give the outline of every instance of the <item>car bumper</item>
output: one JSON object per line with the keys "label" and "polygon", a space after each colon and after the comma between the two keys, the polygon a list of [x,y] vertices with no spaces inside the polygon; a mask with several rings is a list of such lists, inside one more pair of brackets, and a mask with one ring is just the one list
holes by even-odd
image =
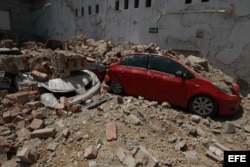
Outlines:
{"label": "car bumper", "polygon": [[239,95],[234,95],[236,96],[230,96],[222,98],[218,101],[219,105],[219,111],[218,115],[221,116],[229,116],[234,114],[238,112],[239,111],[239,107],[240,105],[241,99]]}
{"label": "car bumper", "polygon": [[109,75],[105,75],[104,80],[105,84],[109,85],[110,81],[110,76]]}

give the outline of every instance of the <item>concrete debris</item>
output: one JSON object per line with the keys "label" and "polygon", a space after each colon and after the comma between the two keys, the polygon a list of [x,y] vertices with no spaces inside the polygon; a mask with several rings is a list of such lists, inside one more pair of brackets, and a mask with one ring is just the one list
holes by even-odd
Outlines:
{"label": "concrete debris", "polygon": [[[149,167],[160,166],[222,166],[224,151],[235,150],[250,150],[249,138],[250,128],[249,122],[250,114],[250,94],[246,97],[242,97],[241,104],[242,108],[238,115],[232,119],[228,118],[223,119],[205,118],[187,113],[181,109],[172,106],[166,102],[161,103],[148,100],[142,97],[118,96],[108,92],[109,88],[98,81],[91,77],[85,77],[80,84],[66,80],[76,74],[87,69],[96,75],[103,72],[96,62],[91,64],[90,58],[99,62],[105,67],[127,54],[145,52],[167,54],[188,64],[202,75],[214,81],[222,82],[228,85],[232,84],[232,79],[227,77],[223,72],[216,69],[209,65],[207,60],[189,54],[189,53],[170,50],[162,50],[154,44],[146,45],[141,45],[125,42],[115,46],[109,41],[96,41],[81,35],[65,41],[69,49],[65,51],[46,49],[42,43],[31,41],[22,44],[22,53],[17,55],[11,54],[0,54],[0,77],[14,78],[13,83],[7,88],[0,89],[0,167],[19,166],[87,166],[91,167],[106,166]],[[0,47],[16,48],[16,44],[10,40],[0,41]],[[81,97],[88,92],[89,88],[96,86],[92,96]],[[65,81],[59,90],[53,79]],[[87,78],[92,78],[89,82],[85,82]],[[49,96],[44,97],[48,92]]]}

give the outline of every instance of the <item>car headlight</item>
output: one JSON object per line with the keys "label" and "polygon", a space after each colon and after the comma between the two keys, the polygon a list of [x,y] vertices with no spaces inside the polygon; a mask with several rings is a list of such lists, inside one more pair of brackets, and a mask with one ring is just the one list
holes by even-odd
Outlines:
{"label": "car headlight", "polygon": [[217,83],[214,83],[213,81],[213,85],[214,85],[218,88],[223,92],[229,95],[233,95],[233,93],[230,88]]}

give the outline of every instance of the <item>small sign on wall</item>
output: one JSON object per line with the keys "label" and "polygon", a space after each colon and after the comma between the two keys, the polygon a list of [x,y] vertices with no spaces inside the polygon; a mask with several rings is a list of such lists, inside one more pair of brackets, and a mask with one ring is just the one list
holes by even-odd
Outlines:
{"label": "small sign on wall", "polygon": [[158,33],[158,28],[154,27],[150,27],[149,29],[149,33]]}

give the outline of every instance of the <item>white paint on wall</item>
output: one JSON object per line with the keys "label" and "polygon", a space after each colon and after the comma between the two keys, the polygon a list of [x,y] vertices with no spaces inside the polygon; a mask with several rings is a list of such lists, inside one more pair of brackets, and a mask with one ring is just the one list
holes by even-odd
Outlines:
{"label": "white paint on wall", "polygon": [[[116,0],[72,0],[72,6],[67,6],[66,0],[54,0],[50,7],[33,12],[33,16],[36,29],[36,34],[49,37],[55,37],[65,39],[70,38],[74,35],[86,34],[89,38],[111,40],[115,45],[125,41],[143,44],[155,43],[163,49],[175,49],[199,51],[201,57],[207,58],[211,63],[230,75],[237,79],[243,77],[250,85],[250,71],[248,67],[250,61],[248,53],[250,52],[248,33],[250,26],[250,1],[242,0],[210,0],[207,2],[201,2],[201,0],[192,0],[192,4],[185,4],[185,0],[152,0],[151,7],[145,7],[146,0],[139,0],[139,8],[134,8],[134,1],[129,1],[129,5],[128,9],[124,9],[124,0],[119,0],[119,10],[116,10],[115,4]],[[158,33],[149,33],[150,27],[158,28]],[[95,8],[98,4],[100,13],[96,13]],[[165,13],[158,22],[156,21],[162,13]],[[232,5],[234,10],[228,11]],[[78,16],[74,16],[77,8]],[[84,14],[80,13],[84,7]],[[89,8],[91,8],[91,14],[89,14]]]}

